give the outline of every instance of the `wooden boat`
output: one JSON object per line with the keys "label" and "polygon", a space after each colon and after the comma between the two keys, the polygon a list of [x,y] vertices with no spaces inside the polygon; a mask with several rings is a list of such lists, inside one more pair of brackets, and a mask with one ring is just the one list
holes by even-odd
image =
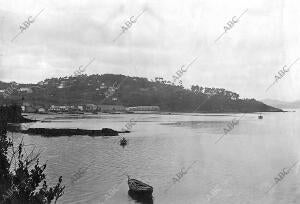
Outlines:
{"label": "wooden boat", "polygon": [[136,201],[135,203],[149,204],[153,204],[153,197],[151,196],[144,196],[143,194],[139,194],[132,192],[134,191],[128,190],[128,195],[135,201]]}
{"label": "wooden boat", "polygon": [[147,184],[135,179],[130,179],[129,175],[128,177],[128,183],[129,189],[132,193],[148,196],[152,196],[153,188],[153,187]]}
{"label": "wooden boat", "polygon": [[122,137],[121,141],[120,139],[120,145],[124,146],[127,145],[127,139],[126,141],[125,137]]}

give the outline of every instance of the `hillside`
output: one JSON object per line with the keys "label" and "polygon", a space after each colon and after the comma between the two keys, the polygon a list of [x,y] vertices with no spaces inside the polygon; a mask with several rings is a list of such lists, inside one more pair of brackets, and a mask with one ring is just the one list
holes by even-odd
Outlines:
{"label": "hillside", "polygon": [[300,100],[299,100],[292,102],[288,102],[276,100],[270,99],[266,99],[262,100],[262,102],[271,106],[279,108],[292,109],[299,109],[300,107]]}
{"label": "hillside", "polygon": [[[0,103],[21,103],[23,97],[23,101],[35,105],[40,105],[48,107],[50,105],[68,105],[91,104],[121,104],[125,106],[140,106],[153,105],[160,106],[162,111],[183,112],[268,112],[274,111],[278,112],[282,110],[266,105],[254,99],[240,99],[238,94],[224,89],[201,87],[197,85],[192,86],[191,89],[186,89],[182,86],[172,84],[160,78],[156,78],[154,82],[145,78],[124,76],[124,75],[105,74],[103,75],[82,75],[75,77],[53,78],[45,80],[36,84],[18,84],[16,89],[7,99],[0,95]],[[11,85],[6,83],[0,83],[0,89],[6,89]],[[30,88],[28,92],[24,91],[25,88]],[[114,92],[113,86],[117,87]]]}

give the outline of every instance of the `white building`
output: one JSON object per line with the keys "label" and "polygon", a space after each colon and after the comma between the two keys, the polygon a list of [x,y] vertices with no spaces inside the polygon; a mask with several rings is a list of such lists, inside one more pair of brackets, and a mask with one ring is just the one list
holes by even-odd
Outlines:
{"label": "white building", "polygon": [[38,112],[41,113],[45,113],[46,111],[46,109],[42,107],[40,108],[38,108]]}
{"label": "white building", "polygon": [[21,93],[22,92],[31,93],[33,92],[31,88],[30,88],[23,87],[19,89]]}
{"label": "white building", "polygon": [[98,105],[98,110],[102,112],[123,112],[125,111],[125,107],[122,105]]}
{"label": "white building", "polygon": [[130,107],[126,108],[127,111],[131,112],[135,112],[142,113],[140,112],[149,113],[158,112],[160,111],[160,107],[158,106],[137,106],[135,107]]}
{"label": "white building", "polygon": [[65,112],[69,110],[69,107],[65,106],[59,106],[51,105],[49,109],[49,111],[56,112]]}
{"label": "white building", "polygon": [[86,111],[96,111],[97,109],[97,105],[91,104],[86,104],[85,107]]}

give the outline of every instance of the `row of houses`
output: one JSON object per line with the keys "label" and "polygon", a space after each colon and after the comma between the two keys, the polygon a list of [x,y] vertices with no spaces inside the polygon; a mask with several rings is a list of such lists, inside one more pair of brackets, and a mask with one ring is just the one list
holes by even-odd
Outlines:
{"label": "row of houses", "polygon": [[55,105],[51,105],[48,109],[44,107],[39,106],[35,106],[35,107],[28,104],[26,104],[22,106],[22,108],[23,112],[27,112],[31,113],[38,112],[36,113],[57,112],[69,112],[73,113],[80,112],[102,112],[106,113],[123,112],[128,112],[132,113],[139,112],[159,112],[160,110],[159,106],[142,106],[130,107],[126,107],[122,105],[97,105],[93,104],[77,105],[73,105],[69,106],[67,105],[59,106]]}
{"label": "row of houses", "polygon": [[45,113],[47,112],[46,108],[45,108],[41,106],[37,106],[27,105],[28,104],[24,105],[21,106],[22,112],[29,113]]}
{"label": "row of houses", "polygon": [[87,105],[69,106],[53,106],[55,105],[50,106],[49,111],[54,112],[70,112],[74,111],[91,112],[97,112],[95,111],[104,112],[114,112],[118,111],[119,112],[126,111],[125,107],[121,105],[101,105],[89,104],[85,104]]}

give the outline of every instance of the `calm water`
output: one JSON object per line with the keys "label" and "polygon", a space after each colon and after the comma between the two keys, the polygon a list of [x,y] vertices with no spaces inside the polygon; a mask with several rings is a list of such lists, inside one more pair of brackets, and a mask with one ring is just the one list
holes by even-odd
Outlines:
{"label": "calm water", "polygon": [[[136,114],[122,115],[91,115],[87,116],[47,115],[36,116],[52,122],[34,124],[30,127],[41,127],[99,129],[106,127],[121,130],[132,119],[137,119],[136,123],[129,134],[125,134],[129,142],[125,149],[118,145],[119,137],[96,137],[82,136],[47,138],[38,136],[16,135],[19,139],[23,136],[26,144],[36,144],[43,152],[41,156],[43,161],[47,161],[47,173],[50,183],[54,183],[59,176],[63,176],[64,183],[66,186],[65,193],[58,203],[120,203],[164,203],[168,204],[181,203],[223,203],[237,204],[246,203],[274,203],[279,204],[300,203],[300,165],[296,165],[269,193],[265,193],[274,183],[274,179],[283,168],[288,167],[297,162],[300,156],[300,111],[284,113],[264,113],[264,120],[257,120],[257,114],[246,114],[237,126],[216,144],[216,140],[223,135],[223,129],[234,118],[238,119],[242,114],[217,114],[140,115]],[[128,195],[127,174],[154,186],[153,201],[137,201]],[[187,169],[195,160],[196,162],[182,178],[174,184],[172,179],[183,168]],[[71,182],[73,174],[77,172],[79,168],[89,166],[77,181],[73,185]]]}

